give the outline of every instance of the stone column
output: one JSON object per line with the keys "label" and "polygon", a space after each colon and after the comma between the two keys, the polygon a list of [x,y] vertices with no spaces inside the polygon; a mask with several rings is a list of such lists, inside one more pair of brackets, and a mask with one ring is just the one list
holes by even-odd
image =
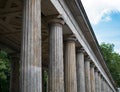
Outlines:
{"label": "stone column", "polygon": [[106,90],[106,83],[105,79],[103,80],[104,86],[104,92],[108,92]]}
{"label": "stone column", "polygon": [[111,87],[109,87],[109,92],[111,92]]}
{"label": "stone column", "polygon": [[107,88],[106,81],[104,78],[104,92],[107,92]]}
{"label": "stone column", "polygon": [[115,92],[111,89],[113,88],[109,89],[112,91],[109,92]]}
{"label": "stone column", "polygon": [[110,87],[110,92],[113,92],[111,88]]}
{"label": "stone column", "polygon": [[20,61],[19,57],[11,57],[11,69],[10,82],[10,92],[19,92],[19,61]]}
{"label": "stone column", "polygon": [[118,92],[120,92],[120,88],[118,88]]}
{"label": "stone column", "polygon": [[99,81],[98,74],[98,70],[96,66],[95,68],[95,88],[96,92],[99,92]]}
{"label": "stone column", "polygon": [[101,74],[102,73],[98,72],[98,81],[99,81],[98,85],[99,91],[97,92],[101,92]]}
{"label": "stone column", "polygon": [[103,78],[103,86],[104,92],[106,92],[106,88],[105,81]]}
{"label": "stone column", "polygon": [[83,48],[79,48],[78,50],[77,48],[77,65],[76,63],[77,67],[77,89],[78,91],[76,92],[85,92],[85,78],[84,65],[84,52]]}
{"label": "stone column", "polygon": [[106,92],[108,92],[108,86],[106,81]]}
{"label": "stone column", "polygon": [[104,92],[104,81],[102,76],[101,79],[101,92]]}
{"label": "stone column", "polygon": [[91,92],[96,92],[95,87],[95,76],[94,72],[96,72],[94,70],[95,66],[93,62],[91,62],[91,63],[90,67],[91,65],[90,69],[90,73],[91,85]]}
{"label": "stone column", "polygon": [[106,86],[107,84],[107,92],[109,92],[109,84],[107,82]]}
{"label": "stone column", "polygon": [[112,88],[110,86],[110,92],[114,92]]}
{"label": "stone column", "polygon": [[90,74],[90,63],[91,61],[88,57],[85,61],[85,89],[86,91],[84,92],[91,92],[91,87]]}
{"label": "stone column", "polygon": [[21,56],[20,73],[20,92],[42,92],[42,80],[41,59],[41,0],[23,0],[24,4],[23,17],[23,25],[22,42]]}
{"label": "stone column", "polygon": [[63,21],[59,19],[54,19],[56,20],[51,20],[49,24],[49,83],[48,81],[49,85],[49,90],[47,91],[52,92],[64,92],[64,76],[63,67],[64,69],[63,62],[63,23],[62,23]]}
{"label": "stone column", "polygon": [[77,92],[77,79],[76,76],[77,78],[76,73],[76,55],[75,46],[75,42],[73,38],[68,38],[65,43],[65,92]]}
{"label": "stone column", "polygon": [[105,83],[105,92],[108,92],[108,88],[106,80]]}
{"label": "stone column", "polygon": [[42,68],[42,92],[46,91],[45,90],[45,89],[44,82],[45,84],[44,79],[44,71],[45,71],[43,67]]}

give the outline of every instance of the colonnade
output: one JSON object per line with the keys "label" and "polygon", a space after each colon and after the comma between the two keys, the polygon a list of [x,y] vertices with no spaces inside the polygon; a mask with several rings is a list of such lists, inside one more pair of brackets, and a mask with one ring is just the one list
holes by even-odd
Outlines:
{"label": "colonnade", "polygon": [[[55,18],[48,21],[49,37],[49,59],[48,64],[49,62],[48,73],[48,92],[114,92],[108,83],[92,60],[90,59],[89,55],[85,55],[86,51],[81,46],[77,47],[76,48],[76,43],[78,43],[77,39],[75,36],[71,35],[63,39],[63,28],[64,22],[65,21],[60,18]],[[21,51],[20,72],[20,76],[19,80],[20,82],[19,84],[20,92],[42,92],[42,67],[41,62],[42,64],[41,55],[41,40],[42,42],[41,35],[41,9],[40,0],[25,0],[24,7],[23,22],[23,26],[22,47]],[[17,92],[13,89],[11,89],[11,92]]]}

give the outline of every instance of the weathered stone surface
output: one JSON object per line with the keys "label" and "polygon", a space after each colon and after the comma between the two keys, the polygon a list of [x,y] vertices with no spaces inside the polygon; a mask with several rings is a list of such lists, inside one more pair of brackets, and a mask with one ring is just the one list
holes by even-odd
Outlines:
{"label": "weathered stone surface", "polygon": [[107,91],[105,92],[109,92],[109,87],[108,83],[106,83],[107,87]]}
{"label": "weathered stone surface", "polygon": [[103,82],[105,83],[104,86],[105,92],[107,92],[107,86],[106,81]]}
{"label": "weathered stone surface", "polygon": [[102,76],[101,79],[101,92],[104,92],[104,81]]}
{"label": "weathered stone surface", "polygon": [[54,21],[50,23],[49,24],[49,61],[50,59],[49,64],[49,83],[48,81],[49,85],[49,89],[48,92],[64,92],[64,74],[63,67],[64,69],[63,62],[63,30],[62,26],[63,26],[60,22],[56,22]]}
{"label": "weathered stone surface", "polygon": [[76,73],[76,61],[75,46],[75,42],[71,39],[72,40],[67,40],[65,44],[65,92],[77,92],[77,79],[76,76],[77,78]]}
{"label": "weathered stone surface", "polygon": [[106,92],[106,87],[105,78],[103,82],[104,84],[103,83],[104,86],[104,92]]}
{"label": "weathered stone surface", "polygon": [[118,88],[118,92],[120,92],[120,88]]}
{"label": "weathered stone surface", "polygon": [[85,85],[86,83],[85,88],[86,92],[91,92],[91,87],[90,74],[90,60],[88,59],[86,60],[85,61]]}
{"label": "weathered stone surface", "polygon": [[99,92],[99,82],[98,75],[98,71],[96,67],[95,69],[95,88],[96,92]]}
{"label": "weathered stone surface", "polygon": [[99,90],[98,92],[101,92],[101,75],[99,71],[98,75],[98,79],[99,83],[98,82]]}
{"label": "weathered stone surface", "polygon": [[90,69],[90,73],[91,85],[91,92],[96,92],[95,87],[95,73],[94,75],[95,71],[94,70],[95,66],[92,62],[91,64],[90,67],[91,65]]}
{"label": "weathered stone surface", "polygon": [[77,89],[78,91],[76,92],[85,92],[85,78],[84,65],[84,50],[80,48],[81,49],[77,49]]}
{"label": "weathered stone surface", "polygon": [[23,24],[23,28],[22,45],[21,55],[20,74],[20,92],[42,92],[42,78],[41,61],[41,0],[23,0],[24,2]]}

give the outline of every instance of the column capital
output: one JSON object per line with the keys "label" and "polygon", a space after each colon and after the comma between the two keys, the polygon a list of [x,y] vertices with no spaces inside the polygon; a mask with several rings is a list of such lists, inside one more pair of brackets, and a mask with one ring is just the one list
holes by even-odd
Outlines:
{"label": "column capital", "polygon": [[95,72],[98,72],[99,74],[99,71],[97,67],[95,65]]}
{"label": "column capital", "polygon": [[52,19],[48,21],[48,24],[54,23],[52,24],[58,23],[64,25],[65,23],[62,19],[56,18],[57,19]]}
{"label": "column capital", "polygon": [[75,36],[73,35],[72,35],[68,36],[68,37],[64,39],[64,42],[76,42],[77,40]]}
{"label": "column capital", "polygon": [[102,76],[101,74],[101,79],[104,80],[103,74]]}
{"label": "column capital", "polygon": [[75,52],[80,53],[85,53],[85,51],[83,47],[81,47],[83,48],[79,47],[75,50],[78,50]]}
{"label": "column capital", "polygon": [[94,62],[90,62],[90,67],[96,68],[95,67],[95,66]]}
{"label": "column capital", "polygon": [[48,24],[51,24],[54,23],[52,24],[57,23],[64,25],[65,23],[61,16],[62,15],[52,15],[54,16],[50,16],[46,17],[46,20]]}
{"label": "column capital", "polygon": [[98,74],[101,78],[102,76],[102,75],[100,71],[98,71]]}
{"label": "column capital", "polygon": [[88,56],[85,58],[85,61],[90,62],[92,62],[91,58]]}

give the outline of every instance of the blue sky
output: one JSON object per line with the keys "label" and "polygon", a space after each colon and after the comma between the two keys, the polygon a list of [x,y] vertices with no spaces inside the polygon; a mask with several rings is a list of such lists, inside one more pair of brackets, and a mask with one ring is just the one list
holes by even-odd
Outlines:
{"label": "blue sky", "polygon": [[82,2],[87,14],[93,28],[95,34],[99,43],[103,42],[108,43],[113,43],[115,45],[114,50],[119,53],[120,53],[120,7],[119,3],[120,5],[120,0],[82,0]]}

